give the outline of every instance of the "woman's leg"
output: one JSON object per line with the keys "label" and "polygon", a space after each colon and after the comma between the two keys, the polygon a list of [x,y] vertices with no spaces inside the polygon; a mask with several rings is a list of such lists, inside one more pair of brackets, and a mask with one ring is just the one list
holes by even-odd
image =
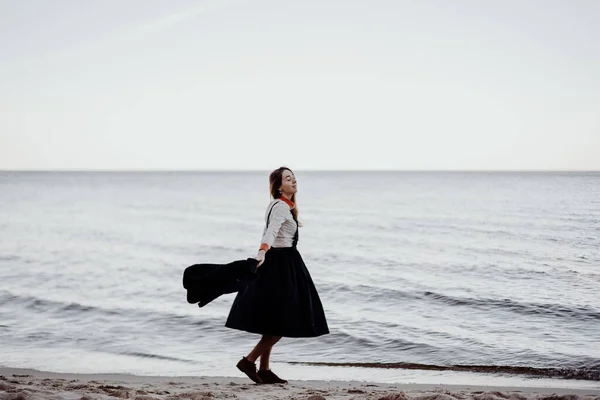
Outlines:
{"label": "woman's leg", "polygon": [[[280,336],[263,335],[261,339],[251,352],[247,355],[246,359],[252,362],[256,362],[256,360],[261,356],[261,370],[263,365],[263,360],[266,360],[266,364],[268,368],[268,366],[271,349],[281,338]],[[266,359],[263,359],[262,355],[266,352],[268,352]]]}
{"label": "woman's leg", "polygon": [[260,355],[260,365],[259,369],[262,370],[269,370],[269,363],[270,359],[271,351],[273,347],[281,338],[281,336],[277,336],[279,337],[273,337],[273,344]]}

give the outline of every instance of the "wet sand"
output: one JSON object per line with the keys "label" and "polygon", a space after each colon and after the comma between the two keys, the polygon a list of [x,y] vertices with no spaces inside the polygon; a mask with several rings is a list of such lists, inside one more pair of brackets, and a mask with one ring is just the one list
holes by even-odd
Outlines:
{"label": "wet sand", "polygon": [[77,374],[55,373],[24,369],[0,367],[0,400],[35,400],[39,399],[68,400],[117,399],[152,400],[176,400],[180,399],[199,400],[230,399],[294,399],[317,400],[322,399],[343,400],[359,400],[363,399],[376,400],[520,400],[600,400],[600,389],[575,389],[453,385],[387,384],[352,381],[292,381],[283,385],[257,385],[245,378],[215,377],[177,377],[143,376],[120,374]]}

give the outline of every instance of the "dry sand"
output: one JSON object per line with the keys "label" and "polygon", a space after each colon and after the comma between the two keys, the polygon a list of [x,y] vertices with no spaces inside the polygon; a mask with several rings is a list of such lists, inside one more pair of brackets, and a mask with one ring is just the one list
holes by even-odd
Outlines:
{"label": "dry sand", "polygon": [[44,372],[26,369],[0,368],[0,400],[34,400],[38,399],[75,400],[109,399],[162,400],[270,399],[335,400],[360,400],[364,399],[381,400],[523,400],[531,399],[542,400],[600,400],[600,390],[588,389],[576,389],[442,385],[386,384],[362,382],[328,381],[293,381],[284,385],[256,385],[244,378],[210,377],[155,377],[118,374],[71,374]]}

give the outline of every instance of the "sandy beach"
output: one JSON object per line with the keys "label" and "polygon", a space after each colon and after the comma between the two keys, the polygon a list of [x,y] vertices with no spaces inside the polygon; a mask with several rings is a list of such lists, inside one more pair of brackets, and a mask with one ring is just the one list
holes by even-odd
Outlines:
{"label": "sandy beach", "polygon": [[55,373],[24,369],[0,367],[0,400],[34,400],[39,399],[70,400],[114,399],[163,400],[188,399],[192,400],[233,399],[301,399],[312,400],[327,399],[340,400],[345,399],[410,400],[524,400],[528,399],[545,400],[600,400],[600,390],[548,388],[448,385],[387,384],[352,381],[292,381],[284,385],[257,385],[244,378],[216,377],[176,377],[142,376],[119,374],[77,374]]}

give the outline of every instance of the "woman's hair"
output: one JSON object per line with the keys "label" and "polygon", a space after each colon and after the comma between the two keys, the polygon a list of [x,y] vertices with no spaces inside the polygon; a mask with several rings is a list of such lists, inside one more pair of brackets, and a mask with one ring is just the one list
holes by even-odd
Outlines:
{"label": "woman's hair", "polygon": [[[286,170],[293,173],[293,171],[289,168],[282,166],[271,173],[269,177],[270,189],[270,193],[273,198],[277,199],[281,197],[281,193],[279,191],[282,185],[283,174]],[[292,210],[292,214],[297,223],[298,221],[298,207],[296,206]],[[296,204],[296,194],[294,194],[290,200],[295,204]]]}

